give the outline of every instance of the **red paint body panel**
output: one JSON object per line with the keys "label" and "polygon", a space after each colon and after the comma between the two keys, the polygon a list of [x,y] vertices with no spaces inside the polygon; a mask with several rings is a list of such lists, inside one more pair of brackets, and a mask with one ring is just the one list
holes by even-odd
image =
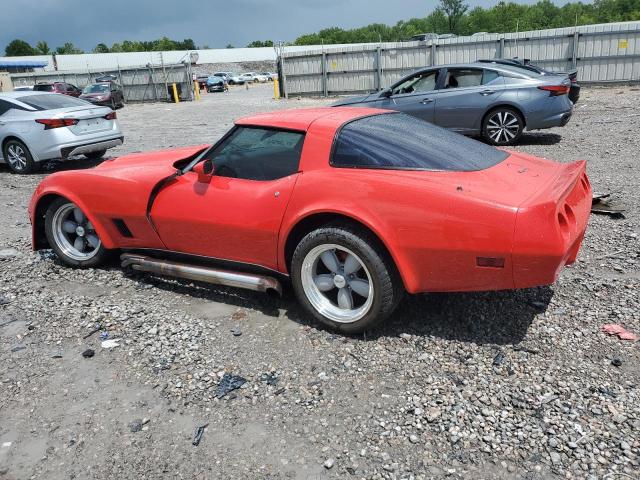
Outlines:
{"label": "red paint body panel", "polygon": [[[108,248],[157,248],[252,264],[288,273],[285,247],[288,236],[299,222],[316,214],[335,213],[351,218],[373,231],[390,252],[409,293],[432,291],[465,291],[521,288],[553,283],[563,266],[574,262],[587,224],[591,195],[584,162],[561,164],[515,152],[497,166],[474,172],[442,172],[333,168],[328,164],[333,141],[342,124],[362,116],[390,112],[360,108],[323,108],[274,112],[241,119],[236,124],[290,129],[306,132],[298,174],[272,181],[256,181],[214,176],[207,181],[191,171],[176,178],[159,190],[150,213],[152,223],[145,216],[150,193],[159,181],[175,172],[174,162],[197,154],[204,146],[128,156],[104,163],[95,169],[54,174],[43,181],[34,195],[30,209],[33,224],[42,220],[34,217],[35,205],[42,196],[53,193],[68,197],[88,214]],[[134,234],[134,238],[122,238],[110,219],[122,218]],[[504,267],[478,267],[478,257],[498,258]]]}

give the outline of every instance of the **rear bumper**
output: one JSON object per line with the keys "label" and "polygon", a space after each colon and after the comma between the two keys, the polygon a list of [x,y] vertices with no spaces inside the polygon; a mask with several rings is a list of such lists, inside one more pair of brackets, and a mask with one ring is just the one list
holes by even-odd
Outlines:
{"label": "rear bumper", "polygon": [[124,140],[124,136],[120,136],[111,139],[94,142],[72,145],[61,148],[60,153],[60,157],[65,160],[69,157],[102,150],[107,150],[123,144]]}
{"label": "rear bumper", "polygon": [[223,91],[225,90],[225,86],[223,85],[211,85],[206,87],[209,92],[219,91]]}
{"label": "rear bumper", "polygon": [[545,116],[532,119],[528,119],[527,124],[527,129],[530,130],[544,129],[556,127],[561,127],[566,125],[569,121],[572,115],[572,109],[564,111]]}
{"label": "rear bumper", "polygon": [[516,223],[512,256],[514,284],[515,288],[525,288],[553,284],[564,267],[575,262],[586,231],[592,199],[592,191],[585,170],[585,161],[562,166],[558,176],[549,187],[519,209]]}

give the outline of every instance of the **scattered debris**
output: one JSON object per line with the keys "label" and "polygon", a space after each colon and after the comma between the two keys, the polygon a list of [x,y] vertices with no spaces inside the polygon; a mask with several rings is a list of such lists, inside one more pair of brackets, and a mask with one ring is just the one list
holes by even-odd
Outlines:
{"label": "scattered debris", "polygon": [[11,304],[11,300],[6,297],[0,295],[0,306],[9,304],[10,302]]}
{"label": "scattered debris", "polygon": [[328,458],[323,464],[323,465],[326,469],[330,469],[334,466],[335,462],[336,461],[332,458]]}
{"label": "scattered debris", "polygon": [[622,365],[622,361],[620,358],[616,357],[614,359],[613,357],[611,364],[614,366],[619,367]]}
{"label": "scattered debris", "polygon": [[15,353],[16,352],[23,350],[27,349],[26,348],[25,346],[16,346],[11,349],[11,352]]}
{"label": "scattered debris", "polygon": [[99,331],[100,331],[101,327],[99,324],[97,324],[94,329],[89,332],[85,335],[84,334],[83,339],[86,339],[93,335]]}
{"label": "scattered debris", "polygon": [[205,430],[208,425],[208,423],[204,424],[204,425],[197,427],[193,438],[192,445],[197,446],[198,446],[201,440]]}
{"label": "scattered debris", "polygon": [[615,335],[619,338],[623,340],[628,340],[635,341],[639,340],[639,337],[633,333],[627,330],[620,325],[614,324],[607,324],[602,326],[602,331],[609,335]]}
{"label": "scattered debris", "polygon": [[593,213],[607,215],[611,218],[616,219],[623,219],[626,217],[623,213],[625,210],[621,208],[618,208],[611,206],[610,201],[611,193],[594,193],[592,199],[592,203],[591,212]]}
{"label": "scattered debris", "polygon": [[100,333],[100,339],[103,340],[107,340],[109,337],[109,333],[106,331],[104,331]]}
{"label": "scattered debris", "polygon": [[230,392],[239,388],[246,383],[246,379],[240,376],[229,374],[231,373],[225,373],[222,378],[217,388],[216,393],[216,398],[222,398]]}
{"label": "scattered debris", "polygon": [[246,312],[242,310],[237,310],[239,311],[234,312],[231,317],[232,320],[242,320],[248,317]]}
{"label": "scattered debris", "polygon": [[128,426],[131,432],[135,433],[142,430],[143,425],[143,421],[139,419],[133,420],[135,421],[130,422]]}
{"label": "scattered debris", "polygon": [[499,351],[493,360],[493,365],[495,366],[499,366],[503,363],[505,358],[505,354],[503,351]]}
{"label": "scattered debris", "polygon": [[55,359],[59,359],[63,358],[63,354],[60,352],[54,354],[50,357]]}
{"label": "scattered debris", "polygon": [[550,394],[546,395],[540,399],[540,404],[544,405],[545,404],[549,403],[559,398],[559,396],[554,394]]}
{"label": "scattered debris", "polygon": [[12,258],[18,256],[19,254],[18,250],[14,248],[3,248],[5,249],[0,249],[0,260],[3,260]]}
{"label": "scattered debris", "polygon": [[277,396],[285,392],[285,388],[281,388],[279,389],[274,392],[274,396]]}
{"label": "scattered debris", "polygon": [[231,331],[232,335],[238,337],[242,335],[242,332],[239,330],[235,329],[231,329]]}
{"label": "scattered debris", "polygon": [[547,308],[548,304],[544,302],[540,301],[531,301],[530,300],[529,305],[536,309],[540,311],[544,311]]}
{"label": "scattered debris", "polygon": [[94,356],[95,355],[95,351],[92,349],[88,349],[83,352],[82,353],[82,357],[86,358],[90,358]]}
{"label": "scattered debris", "polygon": [[270,385],[274,386],[278,383],[278,379],[274,374],[268,373],[263,373],[259,378],[260,381],[264,382],[268,385]]}
{"label": "scattered debris", "polygon": [[119,339],[111,339],[107,340],[103,340],[101,344],[102,348],[109,349],[111,349],[119,346]]}
{"label": "scattered debris", "polygon": [[7,448],[11,446],[12,442],[3,442],[2,446],[3,448]]}

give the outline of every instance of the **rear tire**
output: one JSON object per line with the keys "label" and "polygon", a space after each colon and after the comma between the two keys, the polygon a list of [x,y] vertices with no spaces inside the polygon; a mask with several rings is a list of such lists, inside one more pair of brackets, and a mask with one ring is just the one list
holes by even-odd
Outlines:
{"label": "rear tire", "polygon": [[87,159],[94,160],[98,160],[102,158],[103,158],[107,151],[108,150],[100,150],[92,152],[88,152],[84,154]]}
{"label": "rear tire", "polygon": [[22,142],[16,139],[10,139],[4,144],[3,151],[3,157],[12,172],[18,174],[28,174],[33,172],[37,169],[37,165],[32,156],[27,146]]}
{"label": "rear tire", "polygon": [[300,303],[313,317],[326,326],[345,333],[354,334],[372,329],[386,319],[396,308],[404,293],[404,287],[395,266],[387,253],[380,245],[376,238],[364,230],[346,224],[326,226],[310,232],[300,242],[296,248],[291,261],[291,277],[295,293]]}
{"label": "rear tire", "polygon": [[520,138],[524,130],[525,125],[522,117],[519,112],[511,108],[505,107],[498,107],[487,114],[483,120],[482,129],[482,136],[488,143],[498,146],[503,146],[515,144]]}
{"label": "rear tire", "polygon": [[64,198],[58,198],[51,203],[45,214],[45,233],[49,244],[61,261],[69,266],[77,268],[89,268],[98,266],[106,262],[110,255],[111,251],[105,248],[93,226],[84,213],[72,202]]}

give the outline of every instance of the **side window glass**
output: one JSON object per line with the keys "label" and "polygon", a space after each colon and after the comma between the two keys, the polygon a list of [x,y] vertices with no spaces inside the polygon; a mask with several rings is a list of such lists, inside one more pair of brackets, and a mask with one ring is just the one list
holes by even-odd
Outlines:
{"label": "side window glass", "polygon": [[219,176],[264,181],[273,180],[291,175],[298,171],[300,158],[305,134],[298,132],[249,127],[238,127],[227,140],[212,152],[210,156],[214,164],[215,174]]}
{"label": "side window glass", "polygon": [[438,70],[414,75],[394,88],[392,94],[401,94],[425,92],[435,90],[437,81]]}
{"label": "side window glass", "polygon": [[447,76],[445,80],[445,89],[470,87],[479,86],[482,84],[483,71],[479,69],[452,69],[447,72]]}
{"label": "side window glass", "polygon": [[494,85],[500,82],[500,75],[498,72],[491,70],[484,70],[483,74],[482,83],[484,85]]}
{"label": "side window glass", "polygon": [[6,101],[2,100],[0,100],[0,116],[4,115],[6,113],[11,109],[13,105],[10,103]]}

